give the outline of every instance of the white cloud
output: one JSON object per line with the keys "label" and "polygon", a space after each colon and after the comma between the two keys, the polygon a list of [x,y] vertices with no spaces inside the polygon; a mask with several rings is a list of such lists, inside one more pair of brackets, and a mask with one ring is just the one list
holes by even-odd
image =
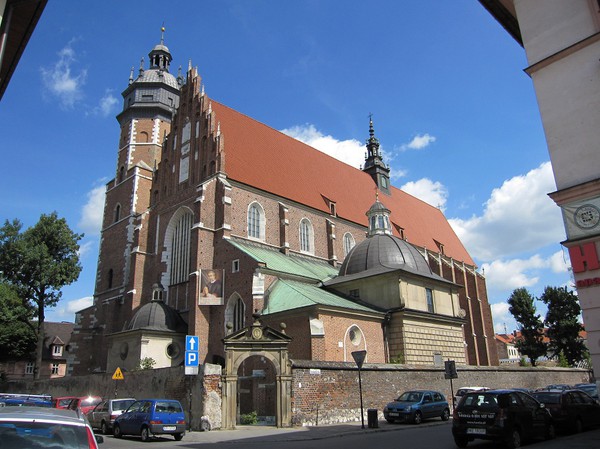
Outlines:
{"label": "white cloud", "polygon": [[80,243],[79,255],[80,259],[83,258],[92,251],[95,247],[96,242],[89,240],[81,244]]}
{"label": "white cloud", "polygon": [[99,105],[94,108],[93,112],[98,115],[105,117],[111,115],[114,110],[114,108],[119,102],[118,98],[112,95],[112,91],[109,89],[107,89],[104,96],[99,100]]}
{"label": "white cloud", "polygon": [[408,182],[401,186],[400,189],[414,196],[431,205],[439,208],[444,211],[448,196],[448,191],[446,187],[438,181],[434,182],[427,178],[419,179],[421,180]]}
{"label": "white cloud", "polygon": [[84,69],[79,70],[77,74],[74,74],[74,67],[77,61],[75,52],[70,41],[68,45],[58,52],[58,58],[53,66],[46,68],[41,67],[42,81],[49,94],[57,98],[62,108],[67,109],[73,108],[77,102],[83,98],[82,88],[86,81],[87,71]]}
{"label": "white cloud", "polygon": [[555,190],[554,182],[550,163],[546,162],[522,176],[517,176],[505,181],[501,187],[494,189],[489,200],[485,204],[483,214],[469,219],[450,218],[449,222],[469,252],[477,259],[486,260],[505,258],[529,251],[534,251],[542,247],[564,239],[564,229],[559,207],[548,197],[548,193]]}
{"label": "white cloud", "polygon": [[364,162],[364,155],[366,150],[364,144],[354,139],[340,141],[329,135],[326,136],[315,128],[313,124],[308,124],[301,126],[294,126],[280,131],[285,134],[309,145],[320,151],[356,168],[361,167]]}
{"label": "white cloud", "polygon": [[87,197],[88,199],[81,212],[81,217],[78,225],[86,234],[99,235],[101,229],[103,216],[105,195],[105,186],[103,185],[94,188],[88,192]]}
{"label": "white cloud", "polygon": [[550,259],[544,259],[537,254],[527,259],[497,260],[481,265],[481,269],[485,274],[487,287],[489,291],[511,291],[517,288],[534,286],[539,280],[539,270],[546,269],[550,267]]}
{"label": "white cloud", "polygon": [[509,328],[510,329],[516,329],[516,324],[513,316],[509,311],[509,306],[507,302],[498,302],[500,303],[491,304],[491,311],[493,316],[494,328],[496,333],[501,333],[510,332]]}
{"label": "white cloud", "polygon": [[567,255],[566,251],[562,250],[554,253],[550,258],[550,269],[555,273],[566,273],[570,271],[570,262]]}
{"label": "white cloud", "polygon": [[405,151],[413,149],[414,150],[420,150],[425,148],[436,141],[436,137],[432,136],[427,133],[423,134],[417,135],[408,143],[400,146],[400,151]]}
{"label": "white cloud", "polygon": [[88,296],[79,299],[71,300],[73,301],[68,301],[65,308],[67,313],[72,314],[84,309],[93,305],[93,296]]}

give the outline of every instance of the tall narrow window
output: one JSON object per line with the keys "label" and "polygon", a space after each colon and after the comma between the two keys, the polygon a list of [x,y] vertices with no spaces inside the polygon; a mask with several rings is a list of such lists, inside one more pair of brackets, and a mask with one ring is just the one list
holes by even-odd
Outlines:
{"label": "tall narrow window", "polygon": [[121,207],[120,204],[118,204],[115,206],[114,213],[114,221],[115,223],[120,220]]}
{"label": "tall narrow window", "polygon": [[51,367],[51,373],[52,375],[56,375],[59,374],[59,364],[57,363],[53,363]]}
{"label": "tall narrow window", "polygon": [[113,268],[109,269],[107,276],[107,288],[110,289],[113,287]]}
{"label": "tall narrow window", "polygon": [[343,240],[344,250],[344,256],[346,256],[355,245],[355,241],[351,233],[345,233],[344,236]]}
{"label": "tall narrow window", "polygon": [[264,211],[260,205],[256,201],[249,206],[248,211],[248,218],[247,223],[248,233],[248,237],[257,239],[264,240],[265,236],[265,216]]}
{"label": "tall narrow window", "polygon": [[302,252],[313,253],[314,251],[313,234],[313,230],[312,225],[308,219],[305,218],[301,220],[300,225],[299,234],[300,232],[300,249]]}
{"label": "tall narrow window", "polygon": [[235,294],[229,300],[226,307],[225,314],[225,325],[231,324],[233,326],[230,332],[234,332],[238,330],[243,328],[245,324],[245,311],[246,307],[242,299],[239,295]]}
{"label": "tall narrow window", "polygon": [[433,292],[431,289],[427,288],[426,287],[426,292],[427,308],[428,312],[435,313],[434,306]]}
{"label": "tall narrow window", "polygon": [[25,374],[30,375],[34,374],[34,370],[35,364],[32,362],[28,362],[26,365],[25,370]]}
{"label": "tall narrow window", "polygon": [[169,224],[167,232],[170,245],[170,285],[187,281],[190,271],[190,252],[191,230],[193,222],[193,214],[188,208],[181,208],[174,216]]}

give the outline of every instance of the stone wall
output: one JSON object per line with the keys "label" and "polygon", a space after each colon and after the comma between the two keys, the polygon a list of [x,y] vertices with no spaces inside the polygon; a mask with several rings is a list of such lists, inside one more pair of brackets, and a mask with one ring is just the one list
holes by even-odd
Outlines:
{"label": "stone wall", "polygon": [[[124,381],[112,381],[112,374],[96,374],[35,381],[31,380],[11,381],[0,385],[0,391],[12,393],[49,394],[56,396],[81,396],[89,394],[106,397],[165,397],[177,399],[182,403],[192,430],[217,429],[221,427],[221,366],[204,364],[198,376],[185,376],[183,367],[124,372]],[[444,367],[380,364],[365,364],[360,371],[365,421],[367,409],[377,409],[381,418],[383,407],[406,389],[431,389],[441,391],[451,401],[452,393],[462,386],[517,387],[533,389],[554,383],[574,384],[591,381],[591,370],[550,367],[515,367],[511,366],[491,367],[457,366],[458,378],[451,381],[444,379]],[[360,403],[358,371],[355,363],[341,362],[293,361],[292,408],[292,423],[296,426],[305,426],[360,421]]]}
{"label": "stone wall", "polygon": [[204,364],[198,376],[186,376],[183,367],[166,368],[123,372],[125,380],[112,380],[112,373],[106,373],[66,377],[58,379],[11,381],[0,385],[0,391],[10,393],[49,394],[54,397],[65,396],[79,396],[92,395],[107,398],[115,397],[152,398],[168,398],[180,400],[186,413],[186,418],[193,430],[221,428],[221,367],[217,365]]}
{"label": "stone wall", "polygon": [[[452,394],[459,388],[465,386],[481,386],[503,388],[517,387],[533,389],[556,383],[576,384],[591,381],[591,370],[550,367],[491,367],[457,366],[458,378],[451,381],[444,379],[444,367],[422,366],[365,364],[361,370],[361,378],[364,416],[366,421],[367,409],[377,409],[381,420],[383,407],[404,391],[411,389],[430,389],[440,391],[452,402]],[[293,425],[298,426],[318,425],[342,422],[360,421],[360,401],[358,371],[356,363],[302,361],[293,361],[292,409]]]}

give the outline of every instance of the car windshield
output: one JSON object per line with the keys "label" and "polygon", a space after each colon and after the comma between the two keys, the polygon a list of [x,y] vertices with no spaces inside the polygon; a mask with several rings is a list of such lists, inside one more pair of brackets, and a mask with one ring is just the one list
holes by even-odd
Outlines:
{"label": "car windshield", "polygon": [[396,401],[399,402],[418,402],[421,400],[422,394],[423,393],[417,392],[406,392],[399,396]]}
{"label": "car windshield", "polygon": [[462,402],[462,406],[481,408],[495,408],[498,406],[497,402],[497,398],[495,394],[477,393],[470,393],[466,394]]}
{"label": "car windshield", "polygon": [[179,413],[184,412],[183,411],[179,403],[170,401],[157,401],[156,404],[155,410],[158,412],[177,413]]}
{"label": "car windshield", "polygon": [[537,392],[532,395],[540,402],[546,404],[558,404],[560,401],[560,394],[555,393]]}
{"label": "car windshield", "polygon": [[57,448],[76,449],[88,447],[88,438],[85,426],[78,426],[36,421],[35,422],[14,420],[15,421],[0,421],[0,444],[2,447],[19,448]]}
{"label": "car windshield", "polygon": [[122,411],[126,410],[129,406],[135,402],[134,400],[115,400],[117,401],[113,401],[113,410],[116,411]]}

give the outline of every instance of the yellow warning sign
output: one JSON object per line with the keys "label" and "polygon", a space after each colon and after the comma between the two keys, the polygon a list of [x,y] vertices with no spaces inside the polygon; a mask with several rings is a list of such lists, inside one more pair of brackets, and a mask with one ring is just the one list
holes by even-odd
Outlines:
{"label": "yellow warning sign", "polygon": [[118,367],[117,367],[112,377],[113,380],[124,380],[124,377],[122,372],[120,368]]}

